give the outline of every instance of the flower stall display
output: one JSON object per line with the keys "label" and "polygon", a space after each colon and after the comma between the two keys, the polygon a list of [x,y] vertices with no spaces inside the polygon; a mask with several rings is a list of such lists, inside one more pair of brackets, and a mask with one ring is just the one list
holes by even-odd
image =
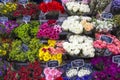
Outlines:
{"label": "flower stall display", "polygon": [[[61,80],[61,79],[59,79],[62,76],[62,72],[59,70],[55,68],[49,68],[49,67],[46,67],[43,72],[44,72],[45,75],[45,80]],[[62,79],[62,80],[64,80]]]}
{"label": "flower stall display", "polygon": [[39,48],[42,46],[42,42],[41,44],[40,41],[41,40],[35,38],[31,39],[28,45],[19,40],[16,40],[12,42],[12,48],[9,54],[9,60],[14,61],[12,60],[19,61],[23,61],[21,62],[27,61],[34,62],[37,58],[38,54],[37,53],[39,52]]}
{"label": "flower stall display", "polygon": [[97,20],[99,19],[95,20],[95,22],[93,22],[94,26],[96,30],[96,32],[100,32],[107,33],[111,31],[112,31],[112,30],[115,26],[115,24],[113,20]]}
{"label": "flower stall display", "polygon": [[32,19],[39,19],[37,18],[40,12],[38,11],[39,9],[38,10],[38,5],[33,3],[29,3],[25,5],[25,8],[23,5],[19,4],[18,5],[16,10],[14,11],[13,11],[12,15],[13,13],[13,17],[18,18],[20,18],[27,15],[31,16]]}
{"label": "flower stall display", "polygon": [[98,55],[102,55],[103,57],[104,53],[112,54],[116,55],[120,53],[120,48],[119,44],[120,46],[120,42],[114,35],[108,34],[98,34],[100,33],[96,34],[96,40],[94,42],[94,44],[93,44],[96,49]]}
{"label": "flower stall display", "polygon": [[95,52],[94,54],[95,50],[93,46],[93,39],[89,37],[86,36],[72,35],[68,38],[68,41],[63,43],[63,47],[69,55],[73,56],[82,57],[87,57],[85,58],[94,57],[95,56]]}
{"label": "flower stall display", "polygon": [[11,66],[7,71],[7,73],[4,77],[4,80],[33,80],[31,79],[40,80],[45,80],[44,77],[41,77],[42,73],[42,69],[41,64],[37,61],[33,62],[35,63],[29,63],[29,65],[27,66],[22,66],[18,71],[14,70],[15,69]]}
{"label": "flower stall display", "polygon": [[27,43],[25,44],[29,43],[29,42],[31,39],[36,37],[37,33],[37,32],[39,28],[38,28],[40,24],[38,21],[33,21],[33,22],[26,24],[22,23],[24,24],[22,24],[14,30],[14,34],[15,34],[17,38],[22,40],[22,42]]}
{"label": "flower stall display", "polygon": [[57,23],[51,22],[51,20],[47,22],[46,22],[41,25],[37,34],[37,38],[43,38],[54,39],[56,39],[54,40],[59,39],[59,35],[62,31],[61,26],[56,24]]}
{"label": "flower stall display", "polygon": [[[42,61],[46,62],[52,60],[57,60],[59,63],[60,65],[62,62],[62,56],[64,53],[64,49],[59,47],[57,44],[58,43],[54,40],[48,40],[48,45],[42,45],[44,46],[40,48],[39,51],[39,59]],[[56,49],[55,47],[56,45]]]}
{"label": "flower stall display", "polygon": [[82,15],[86,14],[90,12],[90,8],[88,4],[86,2],[86,4],[83,2],[79,3],[81,2],[74,1],[72,2],[68,2],[65,4],[66,10],[69,15]]}
{"label": "flower stall display", "polygon": [[64,13],[64,8],[61,3],[58,2],[54,0],[52,0],[52,1],[47,3],[45,2],[40,3],[39,6],[39,11],[40,9],[43,14],[44,12],[44,16],[47,18],[45,19],[58,19],[59,13]]}
{"label": "flower stall display", "polygon": [[109,57],[98,57],[91,60],[92,65],[94,66],[96,70],[93,74],[93,79],[91,80],[119,80],[120,78],[119,74],[120,76],[120,67],[118,67],[118,65],[112,62],[112,56]]}
{"label": "flower stall display", "polygon": [[84,32],[88,32],[93,30],[94,29],[94,25],[91,23],[92,19],[92,18],[85,16],[80,16],[82,17],[76,16],[71,16],[69,17],[65,20],[64,21],[62,24],[62,29],[65,31],[69,31],[76,34],[82,34]]}
{"label": "flower stall display", "polygon": [[[85,63],[83,66],[79,67],[81,66],[77,67],[78,66],[75,67],[70,64],[72,63],[68,63],[63,66],[62,67],[63,71],[64,69],[63,80],[91,80],[92,78],[92,73],[93,69],[92,71],[92,65],[88,63]],[[78,65],[79,65],[79,61],[78,64],[76,63]]]}
{"label": "flower stall display", "polygon": [[13,17],[12,14],[12,12],[16,10],[17,8],[17,4],[15,3],[7,2],[9,3],[5,3],[7,4],[5,5],[1,3],[0,4],[0,15],[8,16],[9,17]]}
{"label": "flower stall display", "polygon": [[[38,0],[41,2],[37,4],[33,2],[36,0],[0,0],[0,58],[0,80],[120,80],[119,58],[120,48],[120,30],[119,26],[120,26],[119,4],[120,0]],[[106,12],[108,7],[111,8],[110,12]]]}
{"label": "flower stall display", "polygon": [[19,25],[16,21],[12,21],[10,20],[6,22],[3,24],[4,23],[0,23],[0,36],[5,37],[10,37],[10,36],[15,28],[19,26]]}

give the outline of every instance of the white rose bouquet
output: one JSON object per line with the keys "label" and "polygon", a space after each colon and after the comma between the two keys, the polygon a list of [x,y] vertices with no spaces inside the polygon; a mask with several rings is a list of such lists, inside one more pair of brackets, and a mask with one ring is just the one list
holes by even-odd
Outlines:
{"label": "white rose bouquet", "polygon": [[63,47],[69,55],[74,56],[87,57],[87,58],[94,57],[95,56],[95,52],[94,54],[95,50],[93,46],[93,39],[89,37],[85,36],[76,35],[72,35],[68,38],[68,42],[64,42],[63,45]]}
{"label": "white rose bouquet", "polygon": [[63,21],[62,26],[61,26],[64,31],[69,31],[76,34],[82,34],[84,30],[85,32],[88,31],[94,30],[93,29],[94,27],[92,23],[91,22],[92,18],[84,16],[79,16],[81,17],[77,16],[71,16],[69,17],[65,20]]}
{"label": "white rose bouquet", "polygon": [[69,15],[81,15],[85,13],[89,13],[90,12],[90,8],[88,4],[78,2],[74,1],[75,2],[68,2],[65,4],[66,10],[67,11]]}

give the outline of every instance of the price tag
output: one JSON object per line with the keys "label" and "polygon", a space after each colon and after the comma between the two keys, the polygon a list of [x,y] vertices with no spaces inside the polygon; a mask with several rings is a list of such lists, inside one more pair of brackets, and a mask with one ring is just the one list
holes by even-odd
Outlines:
{"label": "price tag", "polygon": [[22,5],[23,5],[25,9],[26,7],[25,6],[28,2],[28,0],[21,0],[17,1]]}
{"label": "price tag", "polygon": [[29,22],[30,22],[31,16],[27,15],[29,16],[25,16],[24,15],[23,20],[26,24]]}
{"label": "price tag", "polygon": [[6,6],[6,3],[10,1],[11,0],[1,0],[1,2],[3,2]]}
{"label": "price tag", "polygon": [[4,23],[8,21],[8,17],[0,17],[0,22],[4,24],[6,24]]}
{"label": "price tag", "polygon": [[120,64],[120,55],[116,55],[118,56],[114,56],[113,55],[112,60],[113,63],[117,63],[119,68]]}
{"label": "price tag", "polygon": [[84,65],[84,60],[82,59],[79,59],[75,60],[71,62],[71,66],[75,68],[79,67],[83,67]]}
{"label": "price tag", "polygon": [[108,43],[112,43],[113,41],[111,37],[104,35],[103,34],[100,38],[100,40],[104,41]]}
{"label": "price tag", "polygon": [[22,49],[24,52],[28,51],[29,48],[28,47],[26,44],[22,44]]}
{"label": "price tag", "polygon": [[101,17],[104,19],[112,19],[113,15],[110,13],[105,12],[101,14]]}
{"label": "price tag", "polygon": [[52,0],[42,0],[46,3],[52,2]]}
{"label": "price tag", "polygon": [[107,48],[104,52],[104,56],[110,56],[112,54]]}
{"label": "price tag", "polygon": [[59,62],[55,60],[47,62],[47,66],[50,67],[54,67],[52,68],[57,67],[59,66]]}

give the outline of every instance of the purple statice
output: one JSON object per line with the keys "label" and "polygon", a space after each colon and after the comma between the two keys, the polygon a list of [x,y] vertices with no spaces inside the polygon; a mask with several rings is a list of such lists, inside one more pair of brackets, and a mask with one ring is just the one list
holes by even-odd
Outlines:
{"label": "purple statice", "polygon": [[10,33],[13,29],[19,26],[17,22],[15,21],[9,21],[4,24],[5,25],[6,33]]}
{"label": "purple statice", "polygon": [[0,35],[5,35],[3,36],[8,35],[13,31],[11,30],[15,30],[13,29],[19,26],[17,22],[15,21],[9,21],[5,22],[5,24],[1,23],[0,24]]}
{"label": "purple statice", "polygon": [[120,67],[118,67],[118,65],[112,62],[112,56],[108,56],[110,57],[98,57],[91,60],[91,62],[95,69],[96,69],[94,73],[93,72],[93,77],[94,79],[92,80],[120,80]]}

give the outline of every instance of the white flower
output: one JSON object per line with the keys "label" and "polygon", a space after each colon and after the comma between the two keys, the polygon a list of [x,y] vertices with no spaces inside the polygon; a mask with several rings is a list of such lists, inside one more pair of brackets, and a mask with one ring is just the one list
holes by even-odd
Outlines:
{"label": "white flower", "polygon": [[[93,46],[93,39],[89,37],[77,35],[72,35],[68,38],[69,42],[63,44],[63,47],[68,53],[70,55],[77,55],[81,54],[86,57],[94,57],[95,56],[95,52],[94,54],[95,50]],[[69,50],[68,47],[66,47],[68,48],[64,47],[65,45],[69,45]],[[82,50],[82,53],[79,52]]]}
{"label": "white flower", "polygon": [[79,7],[75,6],[73,8],[73,12],[77,12],[79,9]]}
{"label": "white flower", "polygon": [[70,30],[70,31],[76,34],[81,34],[83,31],[83,26],[82,25],[78,23],[79,24],[75,23],[77,24],[72,27],[68,29]]}
{"label": "white flower", "polygon": [[90,10],[89,5],[85,4],[81,4],[80,7],[79,11],[82,12],[86,12],[84,13],[90,12]]}
{"label": "white flower", "polygon": [[81,18],[77,16],[72,16],[70,17],[69,17],[64,21],[62,25],[62,29],[66,31],[68,30],[76,34],[81,34],[83,31],[83,27],[78,20]]}
{"label": "white flower", "polygon": [[91,73],[91,71],[87,69],[80,69],[78,73],[78,76],[81,77],[85,76],[86,75],[90,75]]}
{"label": "white flower", "polygon": [[93,19],[91,17],[83,16],[81,16],[81,20],[85,20],[90,21]]}
{"label": "white flower", "polygon": [[70,69],[70,70],[66,72],[66,76],[68,77],[72,77],[78,74],[78,73],[77,69]]}

